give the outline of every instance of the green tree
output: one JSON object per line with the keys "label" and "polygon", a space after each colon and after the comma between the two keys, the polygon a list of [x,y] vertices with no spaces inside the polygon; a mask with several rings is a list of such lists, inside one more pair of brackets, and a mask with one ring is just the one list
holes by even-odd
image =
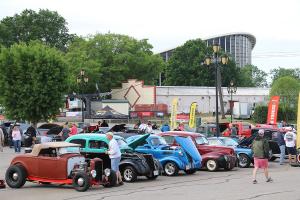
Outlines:
{"label": "green tree", "polygon": [[6,17],[0,21],[0,44],[8,47],[16,43],[23,42],[27,43],[33,40],[38,40],[49,46],[57,48],[61,50],[66,50],[67,46],[74,36],[68,33],[67,23],[63,17],[56,12],[41,9],[38,13],[34,11],[25,9],[21,14],[16,14],[12,17]]}
{"label": "green tree", "polygon": [[[162,58],[158,55],[154,55],[152,51],[151,52],[152,46],[145,40],[137,40],[131,37],[125,35],[113,34],[110,33],[106,34],[97,34],[86,39],[80,38],[76,39],[70,46],[69,50],[66,56],[70,70],[71,77],[74,81],[76,76],[82,68],[87,70],[87,74],[92,80],[88,87],[86,89],[90,92],[95,92],[95,83],[98,83],[101,92],[109,91],[112,88],[120,86],[121,82],[131,78],[133,78],[145,81],[145,84],[155,84],[159,74],[161,71],[164,65]],[[73,84],[71,88],[72,89],[76,88],[76,84]]]}
{"label": "green tree", "polygon": [[293,77],[297,79],[300,79],[300,70],[299,68],[291,69],[293,68],[288,69],[279,67],[275,69],[272,69],[270,73],[271,74],[272,82],[273,80],[272,84],[278,79],[282,77],[287,76]]}
{"label": "green tree", "polygon": [[[201,65],[204,59],[207,54],[212,54],[212,48],[207,48],[205,43],[200,39],[186,41],[184,45],[177,48],[173,51],[172,55],[168,61],[165,72],[165,76],[166,78],[164,82],[165,85],[174,85],[197,86],[215,86],[215,77],[214,68]],[[222,86],[228,86],[231,79],[235,81],[238,86],[239,80],[238,76],[239,70],[231,59],[226,66],[221,66],[222,82]]]}
{"label": "green tree", "polygon": [[246,65],[240,69],[240,86],[245,87],[266,87],[268,86],[267,79],[267,73],[262,70],[258,69],[258,67],[253,65]]}
{"label": "green tree", "polygon": [[0,54],[0,81],[1,103],[5,108],[6,115],[11,119],[31,121],[34,125],[41,120],[47,120],[55,116],[59,111],[63,104],[63,95],[65,94],[67,86],[67,67],[60,52],[57,50],[44,45],[36,41],[28,44],[22,43],[13,45],[9,48],[2,48]]}
{"label": "green tree", "polygon": [[298,96],[300,89],[300,84],[299,80],[289,76],[283,76],[285,77],[278,78],[273,84],[270,92],[270,96],[280,96],[280,107],[282,107],[283,111],[285,114],[286,121],[288,117],[287,112],[290,108],[296,109],[296,107],[298,100]]}

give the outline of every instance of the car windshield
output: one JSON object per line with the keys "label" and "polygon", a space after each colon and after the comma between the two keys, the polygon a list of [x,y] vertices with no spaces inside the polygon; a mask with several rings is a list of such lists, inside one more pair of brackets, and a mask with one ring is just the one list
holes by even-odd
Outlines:
{"label": "car windshield", "polygon": [[197,137],[195,138],[196,144],[201,144],[199,145],[204,144],[208,144],[209,143],[207,139],[204,137],[198,136],[200,137]]}
{"label": "car windshield", "polygon": [[230,138],[221,138],[223,139],[219,139],[224,143],[225,146],[237,146],[238,144],[239,143],[234,140]]}
{"label": "car windshield", "polygon": [[68,154],[71,153],[80,153],[80,151],[79,147],[62,147],[58,149],[58,155]]}
{"label": "car windshield", "polygon": [[157,138],[153,138],[151,139],[151,143],[153,146],[166,145],[167,145],[167,141],[166,143],[165,139],[159,137]]}

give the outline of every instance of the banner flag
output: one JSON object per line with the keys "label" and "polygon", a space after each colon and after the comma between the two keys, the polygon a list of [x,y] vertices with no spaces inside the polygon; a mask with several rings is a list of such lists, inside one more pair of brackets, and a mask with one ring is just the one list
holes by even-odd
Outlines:
{"label": "banner flag", "polygon": [[299,149],[300,147],[300,131],[298,131],[300,126],[300,91],[299,93],[298,102],[298,106],[297,121],[297,137],[296,141],[297,145],[297,149]]}
{"label": "banner flag", "polygon": [[269,103],[268,110],[267,120],[267,124],[277,124],[277,117],[279,104],[280,98],[280,96],[272,96]]}
{"label": "banner flag", "polygon": [[171,130],[173,130],[177,128],[176,118],[177,114],[178,100],[178,98],[174,98],[172,101],[171,116],[170,120],[170,124]]}
{"label": "banner flag", "polygon": [[197,103],[195,102],[193,102],[190,107],[190,111],[189,122],[189,127],[191,128],[195,128],[196,126],[196,122],[195,117],[196,113]]}

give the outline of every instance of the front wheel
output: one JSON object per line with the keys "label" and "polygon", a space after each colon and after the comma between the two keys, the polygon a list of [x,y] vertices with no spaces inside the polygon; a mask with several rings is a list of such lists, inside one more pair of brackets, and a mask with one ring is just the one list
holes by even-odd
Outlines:
{"label": "front wheel", "polygon": [[185,170],[185,173],[188,174],[193,174],[198,170],[194,169],[189,169],[191,170]]}
{"label": "front wheel", "polygon": [[14,166],[10,166],[7,170],[5,176],[6,183],[7,183],[9,187],[14,188],[19,188],[23,186],[25,184],[27,176],[26,171],[24,167],[20,165],[12,165]]}
{"label": "front wheel", "polygon": [[250,158],[246,155],[244,154],[240,154],[238,160],[238,166],[241,168],[248,168],[250,166],[251,162]]}
{"label": "front wheel", "polygon": [[117,183],[117,177],[116,172],[110,169],[106,169],[104,170],[109,170],[109,176],[107,178],[107,183],[102,186],[106,187],[112,187],[116,185]]}
{"label": "front wheel", "polygon": [[125,166],[123,170],[122,171],[122,177],[125,182],[133,182],[137,180],[137,173],[135,169],[131,166]]}
{"label": "front wheel", "polygon": [[178,172],[179,170],[177,166],[174,162],[167,162],[164,166],[164,171],[167,176],[173,176],[178,175]]}
{"label": "front wheel", "polygon": [[206,163],[206,167],[208,171],[212,172],[217,170],[218,169],[218,165],[217,161],[210,159],[212,160],[208,160]]}
{"label": "front wheel", "polygon": [[78,192],[83,192],[89,189],[90,185],[90,178],[87,174],[82,172],[79,172],[74,175],[72,183],[75,190],[80,191]]}

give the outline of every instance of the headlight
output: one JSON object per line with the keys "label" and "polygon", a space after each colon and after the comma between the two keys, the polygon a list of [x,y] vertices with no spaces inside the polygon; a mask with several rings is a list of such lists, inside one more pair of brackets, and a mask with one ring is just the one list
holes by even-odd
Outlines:
{"label": "headlight", "polygon": [[98,175],[97,174],[96,170],[91,170],[91,172],[90,172],[92,177],[94,178]]}
{"label": "headlight", "polygon": [[224,158],[226,162],[228,161],[228,157],[225,155],[224,154]]}
{"label": "headlight", "polygon": [[184,151],[180,150],[178,152],[180,156],[183,156],[183,152]]}
{"label": "headlight", "polygon": [[106,175],[107,177],[110,176],[111,170],[110,172],[110,168],[109,170],[108,168],[104,170],[105,177]]}

